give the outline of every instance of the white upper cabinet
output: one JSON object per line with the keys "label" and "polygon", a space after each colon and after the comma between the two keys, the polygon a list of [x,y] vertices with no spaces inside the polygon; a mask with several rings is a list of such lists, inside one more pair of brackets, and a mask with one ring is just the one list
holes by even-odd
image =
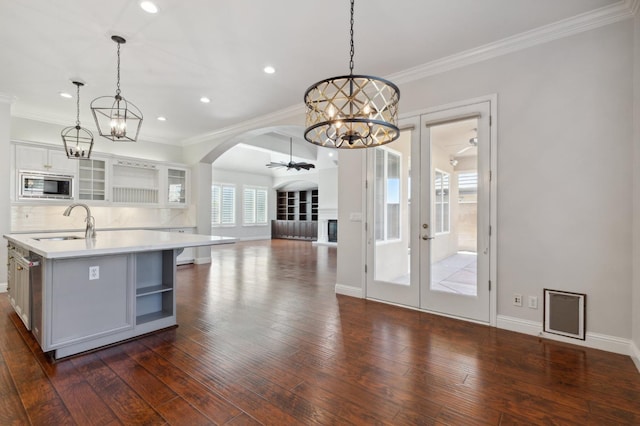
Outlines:
{"label": "white upper cabinet", "polygon": [[16,170],[28,170],[60,173],[76,175],[79,161],[67,158],[66,153],[61,149],[49,148],[26,145],[16,145]]}
{"label": "white upper cabinet", "polygon": [[173,167],[172,165],[167,168],[166,186],[167,185],[165,194],[166,194],[165,202],[169,205],[176,206],[184,206],[187,202],[187,193],[189,173],[187,169]]}
{"label": "white upper cabinet", "polygon": [[108,165],[109,163],[107,158],[102,158],[94,156],[90,159],[85,159],[79,160],[78,188],[78,198],[81,200],[104,201],[108,201]]}

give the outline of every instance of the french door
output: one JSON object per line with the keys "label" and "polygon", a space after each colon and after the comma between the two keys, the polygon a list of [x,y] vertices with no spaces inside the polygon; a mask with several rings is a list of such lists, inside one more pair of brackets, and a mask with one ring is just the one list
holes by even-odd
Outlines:
{"label": "french door", "polygon": [[366,297],[462,318],[489,323],[491,310],[490,285],[492,251],[490,234],[491,212],[491,161],[490,102],[486,101],[439,110],[401,122],[401,136],[397,141],[367,152],[367,270]]}

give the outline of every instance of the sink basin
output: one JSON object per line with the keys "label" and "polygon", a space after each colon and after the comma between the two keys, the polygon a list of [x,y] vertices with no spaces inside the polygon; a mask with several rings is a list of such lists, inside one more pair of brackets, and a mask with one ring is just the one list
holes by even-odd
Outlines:
{"label": "sink basin", "polygon": [[34,238],[35,240],[42,241],[60,241],[71,240],[84,239],[84,238],[76,236],[54,236],[50,237],[46,237]]}

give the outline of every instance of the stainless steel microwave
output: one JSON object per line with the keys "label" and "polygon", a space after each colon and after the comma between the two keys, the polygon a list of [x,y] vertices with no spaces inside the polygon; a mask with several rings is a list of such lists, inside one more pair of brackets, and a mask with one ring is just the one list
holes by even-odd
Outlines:
{"label": "stainless steel microwave", "polygon": [[20,171],[19,176],[19,198],[24,199],[73,199],[73,194],[74,176],[43,172],[25,171]]}

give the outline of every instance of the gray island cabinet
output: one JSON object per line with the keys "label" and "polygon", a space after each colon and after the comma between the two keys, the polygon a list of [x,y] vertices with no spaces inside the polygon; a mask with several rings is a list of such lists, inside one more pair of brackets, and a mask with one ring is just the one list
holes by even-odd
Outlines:
{"label": "gray island cabinet", "polygon": [[156,231],[108,231],[98,232],[95,239],[86,239],[80,234],[15,234],[3,235],[9,241],[9,299],[25,325],[33,334],[44,352],[50,352],[55,359],[72,355],[176,325],[176,257],[184,247],[205,246],[235,242],[231,238]]}

